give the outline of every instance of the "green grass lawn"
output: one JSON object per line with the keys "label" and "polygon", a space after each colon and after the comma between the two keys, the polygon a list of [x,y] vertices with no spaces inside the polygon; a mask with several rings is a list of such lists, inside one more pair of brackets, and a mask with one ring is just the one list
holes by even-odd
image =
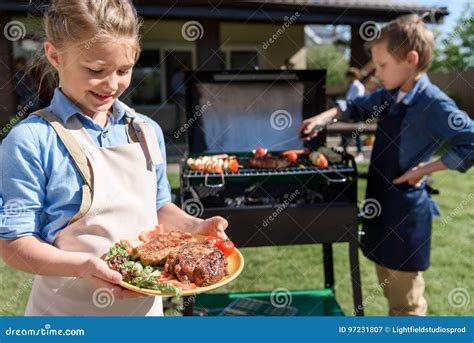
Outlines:
{"label": "green grass lawn", "polygon": [[[439,204],[443,213],[441,218],[434,221],[433,230],[431,268],[425,273],[426,287],[426,294],[429,304],[429,315],[474,315],[474,300],[467,299],[464,306],[458,306],[465,296],[469,297],[474,287],[474,279],[472,275],[474,256],[474,178],[474,170],[470,170],[466,175],[455,172],[441,172],[434,175],[435,187],[441,190],[441,195],[435,197]],[[219,290],[219,292],[243,292],[271,290],[278,288],[284,288],[292,290],[323,288],[322,248],[318,245],[306,245],[304,246],[252,248],[243,248],[246,266],[240,277],[229,285]],[[32,276],[9,268],[0,262],[0,315],[22,315],[24,310],[31,285]],[[347,244],[334,245],[336,296],[346,314],[351,314],[352,301]],[[385,315],[388,310],[381,291],[377,286],[374,265],[360,253],[363,293],[364,298],[367,302],[366,315]],[[294,263],[288,263],[289,259],[301,261],[306,264],[299,271],[293,268]],[[364,200],[365,181],[360,180],[359,185],[359,199]],[[173,188],[178,187],[178,175],[174,174],[169,177]],[[452,302],[448,299],[451,291],[460,293],[452,293]],[[452,219],[445,224],[441,223],[448,218]]]}

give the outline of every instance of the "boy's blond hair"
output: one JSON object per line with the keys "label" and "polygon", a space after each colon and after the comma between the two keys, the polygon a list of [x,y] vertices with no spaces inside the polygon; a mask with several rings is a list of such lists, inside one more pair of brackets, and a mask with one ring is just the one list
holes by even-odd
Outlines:
{"label": "boy's blond hair", "polygon": [[372,48],[375,44],[386,43],[388,52],[397,60],[405,60],[408,52],[415,51],[419,54],[419,62],[417,68],[419,72],[425,72],[430,68],[434,54],[435,44],[434,34],[426,27],[421,17],[415,14],[401,16],[390,22],[381,29],[379,37],[375,40],[368,43],[368,47]]}

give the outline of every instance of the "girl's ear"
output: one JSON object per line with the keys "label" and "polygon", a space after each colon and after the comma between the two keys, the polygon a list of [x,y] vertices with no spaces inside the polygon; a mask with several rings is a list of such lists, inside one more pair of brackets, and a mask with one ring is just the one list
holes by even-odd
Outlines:
{"label": "girl's ear", "polygon": [[58,49],[51,43],[51,42],[47,41],[44,44],[44,48],[45,54],[48,60],[57,71],[60,65],[60,61]]}
{"label": "girl's ear", "polygon": [[408,52],[406,56],[406,60],[409,64],[415,66],[413,67],[417,67],[419,62],[419,55],[417,51],[413,50],[412,50]]}

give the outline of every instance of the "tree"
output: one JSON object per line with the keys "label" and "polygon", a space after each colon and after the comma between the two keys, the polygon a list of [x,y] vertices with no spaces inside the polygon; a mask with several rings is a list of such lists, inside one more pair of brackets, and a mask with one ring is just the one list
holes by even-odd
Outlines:
{"label": "tree", "polygon": [[474,56],[472,52],[474,49],[474,9],[471,3],[468,3],[465,8],[458,24],[453,31],[446,37],[440,36],[437,40],[437,49],[431,70],[433,72],[439,72],[460,71],[474,68]]}
{"label": "tree", "polygon": [[341,84],[346,82],[345,75],[348,69],[348,59],[334,44],[324,44],[318,46],[308,47],[307,56],[307,67],[310,69],[327,69],[327,79],[326,84],[329,85]]}

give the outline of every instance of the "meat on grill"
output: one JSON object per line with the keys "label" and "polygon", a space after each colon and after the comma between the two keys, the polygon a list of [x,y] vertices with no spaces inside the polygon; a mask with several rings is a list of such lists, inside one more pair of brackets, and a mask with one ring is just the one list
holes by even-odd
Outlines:
{"label": "meat on grill", "polygon": [[265,154],[267,155],[261,156],[256,156],[250,159],[249,161],[249,165],[251,168],[266,169],[274,169],[287,168],[291,163],[285,158],[277,158],[273,156],[269,153]]}
{"label": "meat on grill", "polygon": [[143,244],[137,248],[138,255],[143,265],[163,265],[165,262],[169,254],[178,250],[183,245],[190,242],[195,242],[196,240],[191,234],[183,232],[173,231],[156,235],[149,241]]}
{"label": "meat on grill", "polygon": [[170,253],[165,265],[165,271],[175,275],[182,283],[194,283],[198,286],[204,286],[213,284],[221,280],[224,276],[228,275],[228,263],[226,258],[222,251],[215,247],[211,241],[207,240],[198,241],[189,243],[182,246],[176,251]]}

